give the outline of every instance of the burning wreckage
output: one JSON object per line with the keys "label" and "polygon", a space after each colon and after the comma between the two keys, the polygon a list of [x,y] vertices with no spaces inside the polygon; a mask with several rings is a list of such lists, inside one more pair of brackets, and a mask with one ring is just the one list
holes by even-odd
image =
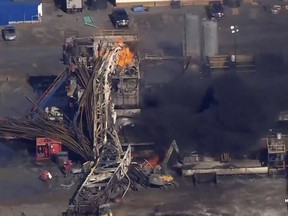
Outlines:
{"label": "burning wreckage", "polygon": [[[108,38],[106,34],[87,38],[67,38],[63,50],[65,59],[68,66],[56,79],[49,88],[36,103],[30,114],[28,119],[20,120],[8,118],[1,118],[0,137],[5,138],[20,138],[33,140],[37,137],[48,137],[61,142],[64,146],[80,155],[86,160],[87,176],[73,197],[66,215],[84,215],[96,213],[99,206],[106,203],[110,200],[124,196],[130,187],[136,189],[139,185],[148,186],[148,178],[139,168],[137,164],[131,165],[131,147],[129,146],[124,150],[120,142],[117,132],[117,121],[124,117],[131,117],[140,112],[139,105],[139,86],[140,80],[139,61],[136,53],[131,51],[133,44],[138,38],[136,34],[126,35],[114,35]],[[72,119],[63,119],[63,114],[59,119],[55,108],[43,111],[48,101],[56,91],[68,78],[69,84],[66,89],[69,100],[69,109],[73,112]]]}
{"label": "burning wreckage", "polygon": [[[16,138],[41,141],[38,146],[36,141],[36,156],[43,155],[43,147],[47,147],[44,153],[45,158],[60,151],[59,144],[81,156],[85,162],[81,171],[85,174],[81,183],[70,201],[66,215],[99,215],[99,207],[111,201],[123,197],[130,187],[134,190],[152,185],[162,188],[173,187],[178,185],[167,171],[167,164],[173,150],[180,156],[177,144],[173,141],[159,167],[160,160],[158,155],[150,161],[135,163],[135,156],[146,157],[146,153],[142,155],[138,152],[133,155],[132,149],[136,149],[137,145],[133,146],[123,143],[119,134],[119,128],[124,125],[133,122],[133,116],[140,113],[140,83],[141,75],[139,69],[140,61],[137,54],[133,49],[138,38],[137,34],[132,34],[106,31],[90,37],[82,38],[72,36],[66,38],[63,48],[63,61],[67,64],[67,68],[60,74],[34,105],[27,119],[0,118],[0,137],[7,139]],[[274,141],[267,141],[268,153],[268,166],[246,165],[235,166],[230,160],[229,155],[225,154],[221,155],[220,161],[208,162],[203,162],[197,154],[192,153],[178,159],[179,165],[183,177],[193,177],[193,181],[197,182],[202,174],[211,175],[216,183],[218,175],[229,175],[259,173],[266,174],[270,168],[275,168],[275,163],[270,161],[277,156],[282,156],[286,154],[286,148],[282,138],[277,137]],[[68,81],[66,88],[69,107],[68,112],[63,114],[55,107],[47,107],[48,101],[61,86]],[[277,166],[286,169],[285,159]]]}

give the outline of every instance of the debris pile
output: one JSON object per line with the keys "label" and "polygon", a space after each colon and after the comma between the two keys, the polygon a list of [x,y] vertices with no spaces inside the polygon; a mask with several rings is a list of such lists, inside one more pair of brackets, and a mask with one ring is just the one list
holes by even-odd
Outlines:
{"label": "debris pile", "polygon": [[[85,159],[89,166],[83,167],[84,179],[72,198],[66,215],[84,215],[96,213],[100,206],[112,200],[116,201],[124,196],[130,187],[135,191],[142,187],[147,187],[149,183],[148,176],[144,174],[141,168],[138,164],[131,165],[131,146],[129,145],[126,150],[122,148],[116,128],[116,121],[118,114],[115,109],[121,109],[122,113],[128,109],[129,113],[139,105],[139,62],[126,44],[118,42],[111,43],[104,38],[93,38],[68,39],[66,45],[80,55],[73,55],[73,52],[65,51],[68,67],[63,73],[74,79],[74,85],[67,89],[67,96],[71,97],[77,104],[73,119],[68,119],[65,115],[61,121],[56,118],[49,119],[49,115],[37,107],[28,119],[17,120],[10,118],[0,118],[0,138],[12,139],[10,138],[33,140],[37,137],[47,137],[60,142],[65,146]],[[45,172],[42,177],[45,180],[50,178]],[[87,51],[87,43],[90,47]],[[67,77],[62,74],[58,76]]]}
{"label": "debris pile", "polygon": [[0,137],[6,139],[18,139],[35,140],[35,137],[52,137],[57,140],[63,143],[66,147],[80,155],[87,160],[91,160],[93,157],[90,141],[82,134],[80,130],[72,126],[49,120],[45,114],[39,114],[33,119],[24,119],[20,120],[11,118],[0,118]]}

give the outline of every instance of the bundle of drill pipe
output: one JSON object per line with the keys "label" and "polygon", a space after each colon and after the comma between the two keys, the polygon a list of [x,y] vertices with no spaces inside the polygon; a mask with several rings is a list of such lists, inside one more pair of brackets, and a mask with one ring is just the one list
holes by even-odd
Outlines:
{"label": "bundle of drill pipe", "polygon": [[[9,138],[20,139],[35,140],[36,137],[53,137],[53,139],[62,142],[62,144],[75,153],[80,155],[83,159],[88,161],[94,159],[92,139],[92,121],[93,117],[91,116],[92,112],[91,102],[93,93],[93,78],[102,64],[103,59],[99,58],[93,72],[89,78],[91,79],[87,80],[87,72],[86,75],[86,79],[81,83],[85,88],[85,90],[79,104],[79,109],[80,117],[78,121],[77,127],[73,126],[70,122],[67,123],[50,121],[44,112],[40,110],[36,113],[36,117],[32,119],[17,119],[1,117],[0,120],[0,138],[6,139]],[[86,71],[82,69],[78,71],[77,76],[80,78]],[[84,128],[88,130],[89,140],[84,134]],[[84,121],[83,115],[87,115]]]}
{"label": "bundle of drill pipe", "polygon": [[78,154],[87,160],[93,158],[90,141],[84,136],[74,128],[69,127],[62,123],[49,120],[45,115],[39,114],[35,119],[31,120],[26,120],[28,119],[21,120],[10,118],[0,118],[0,137],[5,139],[10,138],[31,140],[35,140],[36,137],[52,137],[56,140],[62,142],[64,146],[68,148],[72,151]]}
{"label": "bundle of drill pipe", "polygon": [[[88,161],[96,158],[93,152],[93,137],[94,139],[93,128],[93,106],[93,80],[98,80],[98,85],[99,89],[95,90],[98,91],[98,95],[102,96],[104,92],[101,88],[102,83],[100,81],[103,77],[101,68],[111,50],[106,47],[102,50],[104,54],[95,59],[94,69],[92,74],[89,74],[88,71],[79,64],[76,58],[73,59],[78,69],[75,75],[77,76],[85,90],[79,102],[79,117],[77,122],[77,126],[73,125],[69,122],[67,123],[51,121],[41,109],[36,113],[36,117],[32,119],[26,119],[0,118],[0,138],[9,138],[33,140],[37,137],[51,137],[55,140],[62,142],[62,144],[77,154],[78,154]],[[97,130],[100,130],[101,126],[104,122],[102,116],[99,116]],[[101,105],[102,107],[100,98],[98,98],[100,107]],[[98,142],[104,141],[101,138]],[[83,132],[88,130],[88,134]],[[98,107],[99,111],[103,108]]]}

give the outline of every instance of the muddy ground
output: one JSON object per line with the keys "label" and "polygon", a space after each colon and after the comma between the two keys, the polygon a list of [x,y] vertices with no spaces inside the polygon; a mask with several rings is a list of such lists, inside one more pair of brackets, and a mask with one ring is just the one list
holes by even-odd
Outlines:
{"label": "muddy ground", "polygon": [[[81,17],[87,15],[94,17],[97,26],[104,28],[112,28],[107,16],[111,9],[101,12],[86,11],[79,15],[67,15],[57,10],[51,5],[45,5],[43,22],[39,24],[20,24],[16,26],[18,30],[18,40],[14,43],[7,43],[0,40],[0,49],[6,51],[1,53],[0,64],[0,115],[8,115],[16,117],[23,116],[30,110],[31,104],[24,96],[36,100],[44,89],[43,76],[57,75],[64,67],[61,63],[61,47],[64,37],[64,30],[79,30],[81,36],[92,35],[95,29],[83,25]],[[114,215],[119,216],[163,215],[224,216],[281,216],[287,215],[287,209],[284,202],[284,198],[288,198],[286,191],[286,182],[284,178],[253,177],[231,177],[221,179],[217,185],[204,184],[194,187],[185,180],[179,188],[165,191],[158,189],[143,190],[139,192],[129,192],[120,205],[114,207]],[[58,216],[66,209],[69,199],[74,192],[75,186],[68,189],[63,188],[57,184],[50,186],[43,183],[37,179],[42,168],[34,166],[32,154],[25,150],[26,143],[20,143],[13,147],[0,144],[0,215],[7,216],[19,216],[22,212],[29,216]],[[284,45],[287,38],[288,30],[284,27],[287,22],[288,16],[284,14],[277,16],[265,14],[260,7],[242,6],[239,16],[232,16],[231,11],[227,11],[226,17],[219,25],[219,46],[221,54],[231,54],[233,50],[233,39],[229,29],[230,25],[238,24],[240,30],[238,41],[238,52],[244,54],[248,52],[257,53],[269,53],[282,52],[285,60],[287,56],[287,50]],[[165,8],[151,9],[148,13],[135,14],[130,13],[133,25],[137,27],[142,39],[139,48],[144,53],[162,50],[167,55],[181,55],[182,51],[183,14],[188,12],[205,17],[204,8],[196,6],[175,10]],[[151,63],[143,67],[145,77],[150,83],[172,82],[178,75],[179,62]],[[32,85],[28,81],[31,76],[37,76],[39,85]],[[161,71],[157,70],[160,67],[165,67]]]}
{"label": "muddy ground", "polygon": [[[221,179],[217,185],[211,184],[201,184],[195,187],[191,185],[181,185],[179,188],[171,189],[164,191],[160,189],[144,189],[139,192],[130,191],[120,204],[113,206],[114,216],[146,216],[167,215],[192,216],[279,216],[283,216],[287,215],[287,207],[284,202],[286,186],[285,178],[277,178],[273,179],[265,177],[256,177],[252,178],[242,177],[232,177],[230,178]],[[33,195],[34,198],[30,197],[23,199],[17,204],[13,202],[1,205],[0,210],[1,215],[19,215],[20,210],[28,216],[42,216],[61,215],[61,212],[65,210],[69,193],[67,192],[48,194],[40,196]]]}

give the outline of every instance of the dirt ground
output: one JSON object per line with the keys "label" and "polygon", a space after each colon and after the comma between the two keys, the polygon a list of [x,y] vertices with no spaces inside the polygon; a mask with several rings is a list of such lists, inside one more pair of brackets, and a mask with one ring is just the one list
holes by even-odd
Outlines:
{"label": "dirt ground", "polygon": [[[113,206],[113,211],[115,216],[174,216],[261,216],[283,216],[287,215],[287,207],[284,201],[285,197],[286,184],[285,179],[281,178],[272,179],[265,177],[228,177],[230,178],[221,179],[217,185],[209,184],[201,184],[195,187],[186,183],[178,188],[165,191],[156,188],[134,192],[130,191],[120,204]],[[65,195],[62,193],[55,195],[37,196],[37,200],[33,199],[30,201],[24,199],[22,204],[20,203],[12,205],[1,205],[0,210],[0,214],[9,216],[20,215],[20,211],[25,213],[28,216],[56,216],[61,215],[61,212],[65,210],[67,204]]]}
{"label": "dirt ground", "polygon": [[273,215],[281,216],[287,215],[287,209],[284,202],[285,180],[280,178],[273,179],[258,177],[253,178],[243,177],[228,177],[221,179],[217,185],[201,184],[196,187],[189,185],[186,181],[186,185],[170,191],[162,191],[155,189],[147,191],[142,191],[138,193],[129,193],[123,202],[123,205],[118,208],[115,214],[118,216],[155,215],[168,215],[215,216],[247,216],[251,215],[256,216]]}

